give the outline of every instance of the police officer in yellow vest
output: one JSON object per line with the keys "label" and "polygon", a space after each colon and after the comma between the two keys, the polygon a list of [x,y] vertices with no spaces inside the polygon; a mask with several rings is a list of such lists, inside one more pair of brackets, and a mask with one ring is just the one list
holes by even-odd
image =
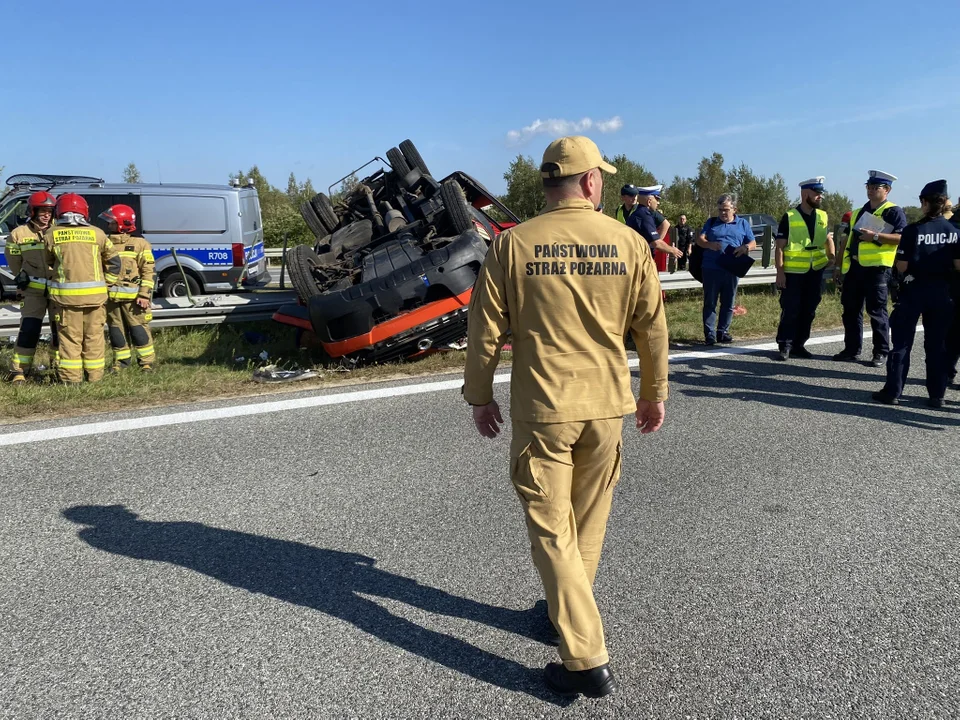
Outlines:
{"label": "police officer in yellow vest", "polygon": [[821,208],[824,192],[824,177],[819,176],[800,183],[802,203],[786,212],[780,222],[776,238],[775,261],[777,275],[776,284],[780,291],[781,316],[777,334],[778,360],[785,361],[790,357],[810,359],[813,355],[804,347],[810,335],[817,307],[821,301],[823,274],[826,267],[835,255],[833,242],[828,232],[828,216]]}
{"label": "police officer in yellow vest", "polygon": [[904,210],[887,199],[896,176],[877,170],[871,170],[866,185],[868,201],[862,208],[852,213],[846,238],[838,253],[842,258],[842,266],[834,271],[835,281],[843,274],[841,298],[843,323],[845,332],[844,349],[832,357],[835,361],[858,361],[862,345],[864,305],[870,318],[873,334],[873,355],[869,364],[875,367],[884,367],[890,346],[887,304],[888,300],[888,286],[901,233],[907,224]]}
{"label": "police officer in yellow vest", "polygon": [[[559,633],[562,664],[550,663],[545,670],[546,685],[562,695],[602,696],[615,688],[593,589],[614,488],[620,475],[623,414],[636,410],[636,426],[643,433],[656,431],[662,424],[667,393],[668,338],[658,276],[652,257],[633,230],[596,211],[602,195],[603,172],[615,173],[592,141],[584,137],[565,137],[551,143],[544,152],[541,169],[547,206],[540,215],[506,231],[492,241],[471,298],[463,396],[472,405],[475,426],[483,437],[496,438],[503,420],[493,394],[493,381],[502,346],[509,335],[513,350],[511,393],[511,479],[524,511],[534,562],[545,589],[549,618]],[[633,398],[624,344],[627,331],[633,335],[640,358],[640,400]]]}
{"label": "police officer in yellow vest", "polygon": [[65,384],[80,384],[85,370],[90,383],[103,379],[105,365],[104,328],[106,317],[107,286],[116,283],[121,266],[119,255],[103,231],[88,224],[89,208],[83,197],[72,192],[58,197],[56,207],[57,223],[44,234],[47,261],[51,271],[48,284],[51,299],[56,304],[60,351],[59,378]]}
{"label": "police officer in yellow vest", "polygon": [[625,225],[630,216],[639,206],[638,200],[639,190],[637,187],[631,184],[626,184],[621,189],[620,194],[622,203],[618,208],[616,214],[616,219]]}
{"label": "police officer in yellow vest", "polygon": [[51,346],[56,362],[56,329],[53,321],[54,311],[47,296],[47,281],[48,271],[42,234],[51,224],[56,203],[55,198],[46,191],[38,191],[29,196],[27,205],[29,216],[27,223],[13,229],[8,238],[5,251],[10,271],[14,276],[20,299],[21,323],[15,347],[11,371],[11,383],[23,384],[33,364],[44,318],[49,312],[53,328]]}

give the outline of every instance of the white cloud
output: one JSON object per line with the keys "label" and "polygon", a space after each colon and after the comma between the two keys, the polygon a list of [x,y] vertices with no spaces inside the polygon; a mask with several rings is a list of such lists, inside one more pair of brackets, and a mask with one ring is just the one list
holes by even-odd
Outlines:
{"label": "white cloud", "polygon": [[557,119],[537,120],[519,130],[510,130],[506,135],[507,141],[511,144],[521,144],[538,135],[549,135],[555,137],[573,134],[580,134],[593,130],[603,134],[616,132],[624,126],[622,120],[618,115],[609,119],[596,121],[588,117],[575,121],[563,119]]}

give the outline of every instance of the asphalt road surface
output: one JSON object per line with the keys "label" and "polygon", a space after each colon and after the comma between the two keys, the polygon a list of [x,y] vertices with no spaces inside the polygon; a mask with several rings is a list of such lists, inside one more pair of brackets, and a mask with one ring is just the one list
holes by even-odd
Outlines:
{"label": "asphalt road surface", "polygon": [[[907,402],[896,409],[869,403],[882,371],[821,360],[776,363],[763,354],[720,354],[675,359],[667,423],[654,437],[625,432],[625,460],[596,587],[620,692],[603,700],[563,701],[544,690],[539,673],[556,651],[533,638],[541,592],[529,555],[519,505],[507,478],[508,437],[486,442],[476,435],[452,378],[376,386],[358,401],[345,389],[268,399],[307,406],[234,417],[178,416],[157,427],[86,425],[90,419],[4,427],[0,577],[0,716],[118,718],[756,718],[947,718],[960,716],[960,470],[960,392],[943,411],[926,409],[922,384],[909,385]],[[140,413],[112,413],[101,420],[122,423]],[[509,385],[496,386],[503,406]]]}

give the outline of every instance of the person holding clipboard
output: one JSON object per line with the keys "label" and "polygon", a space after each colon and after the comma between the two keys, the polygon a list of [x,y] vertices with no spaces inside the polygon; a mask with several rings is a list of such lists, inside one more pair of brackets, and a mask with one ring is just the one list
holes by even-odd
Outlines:
{"label": "person holding clipboard", "polygon": [[842,279],[841,303],[845,338],[843,351],[833,356],[834,361],[858,362],[862,346],[864,305],[870,320],[872,329],[873,355],[868,364],[878,368],[885,366],[890,348],[889,321],[887,307],[889,282],[901,233],[907,224],[904,210],[887,199],[896,176],[877,170],[870,170],[866,186],[868,201],[862,208],[852,213],[846,239],[838,253],[843,258],[841,267],[834,270],[834,280],[838,282]]}

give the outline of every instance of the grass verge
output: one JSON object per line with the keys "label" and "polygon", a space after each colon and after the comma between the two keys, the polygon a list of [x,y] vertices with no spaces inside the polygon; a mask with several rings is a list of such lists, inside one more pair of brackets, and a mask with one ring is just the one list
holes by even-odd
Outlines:
{"label": "grass verge", "polygon": [[[175,403],[289,391],[456,371],[463,367],[464,353],[457,351],[438,353],[413,361],[350,369],[318,366],[308,352],[295,348],[292,329],[270,322],[161,329],[154,333],[159,361],[154,374],[144,374],[134,367],[106,377],[102,382],[74,387],[54,386],[50,372],[20,387],[0,383],[0,422],[123,410]],[[778,298],[769,287],[750,286],[738,293],[738,302],[748,313],[735,317],[731,331],[737,339],[768,337],[775,333],[780,311]],[[702,293],[695,290],[668,293],[666,307],[671,342],[681,344],[702,341]],[[316,367],[320,375],[316,379],[280,384],[264,384],[253,381],[253,370],[272,362],[284,367]],[[828,329],[841,326],[839,297],[830,287],[819,307],[815,329]],[[0,367],[9,368],[12,355],[12,342],[0,349]],[[42,343],[35,358],[38,365],[49,366],[49,348]],[[111,365],[112,355],[108,347],[106,364]],[[509,363],[509,353],[504,353],[504,361]]]}

